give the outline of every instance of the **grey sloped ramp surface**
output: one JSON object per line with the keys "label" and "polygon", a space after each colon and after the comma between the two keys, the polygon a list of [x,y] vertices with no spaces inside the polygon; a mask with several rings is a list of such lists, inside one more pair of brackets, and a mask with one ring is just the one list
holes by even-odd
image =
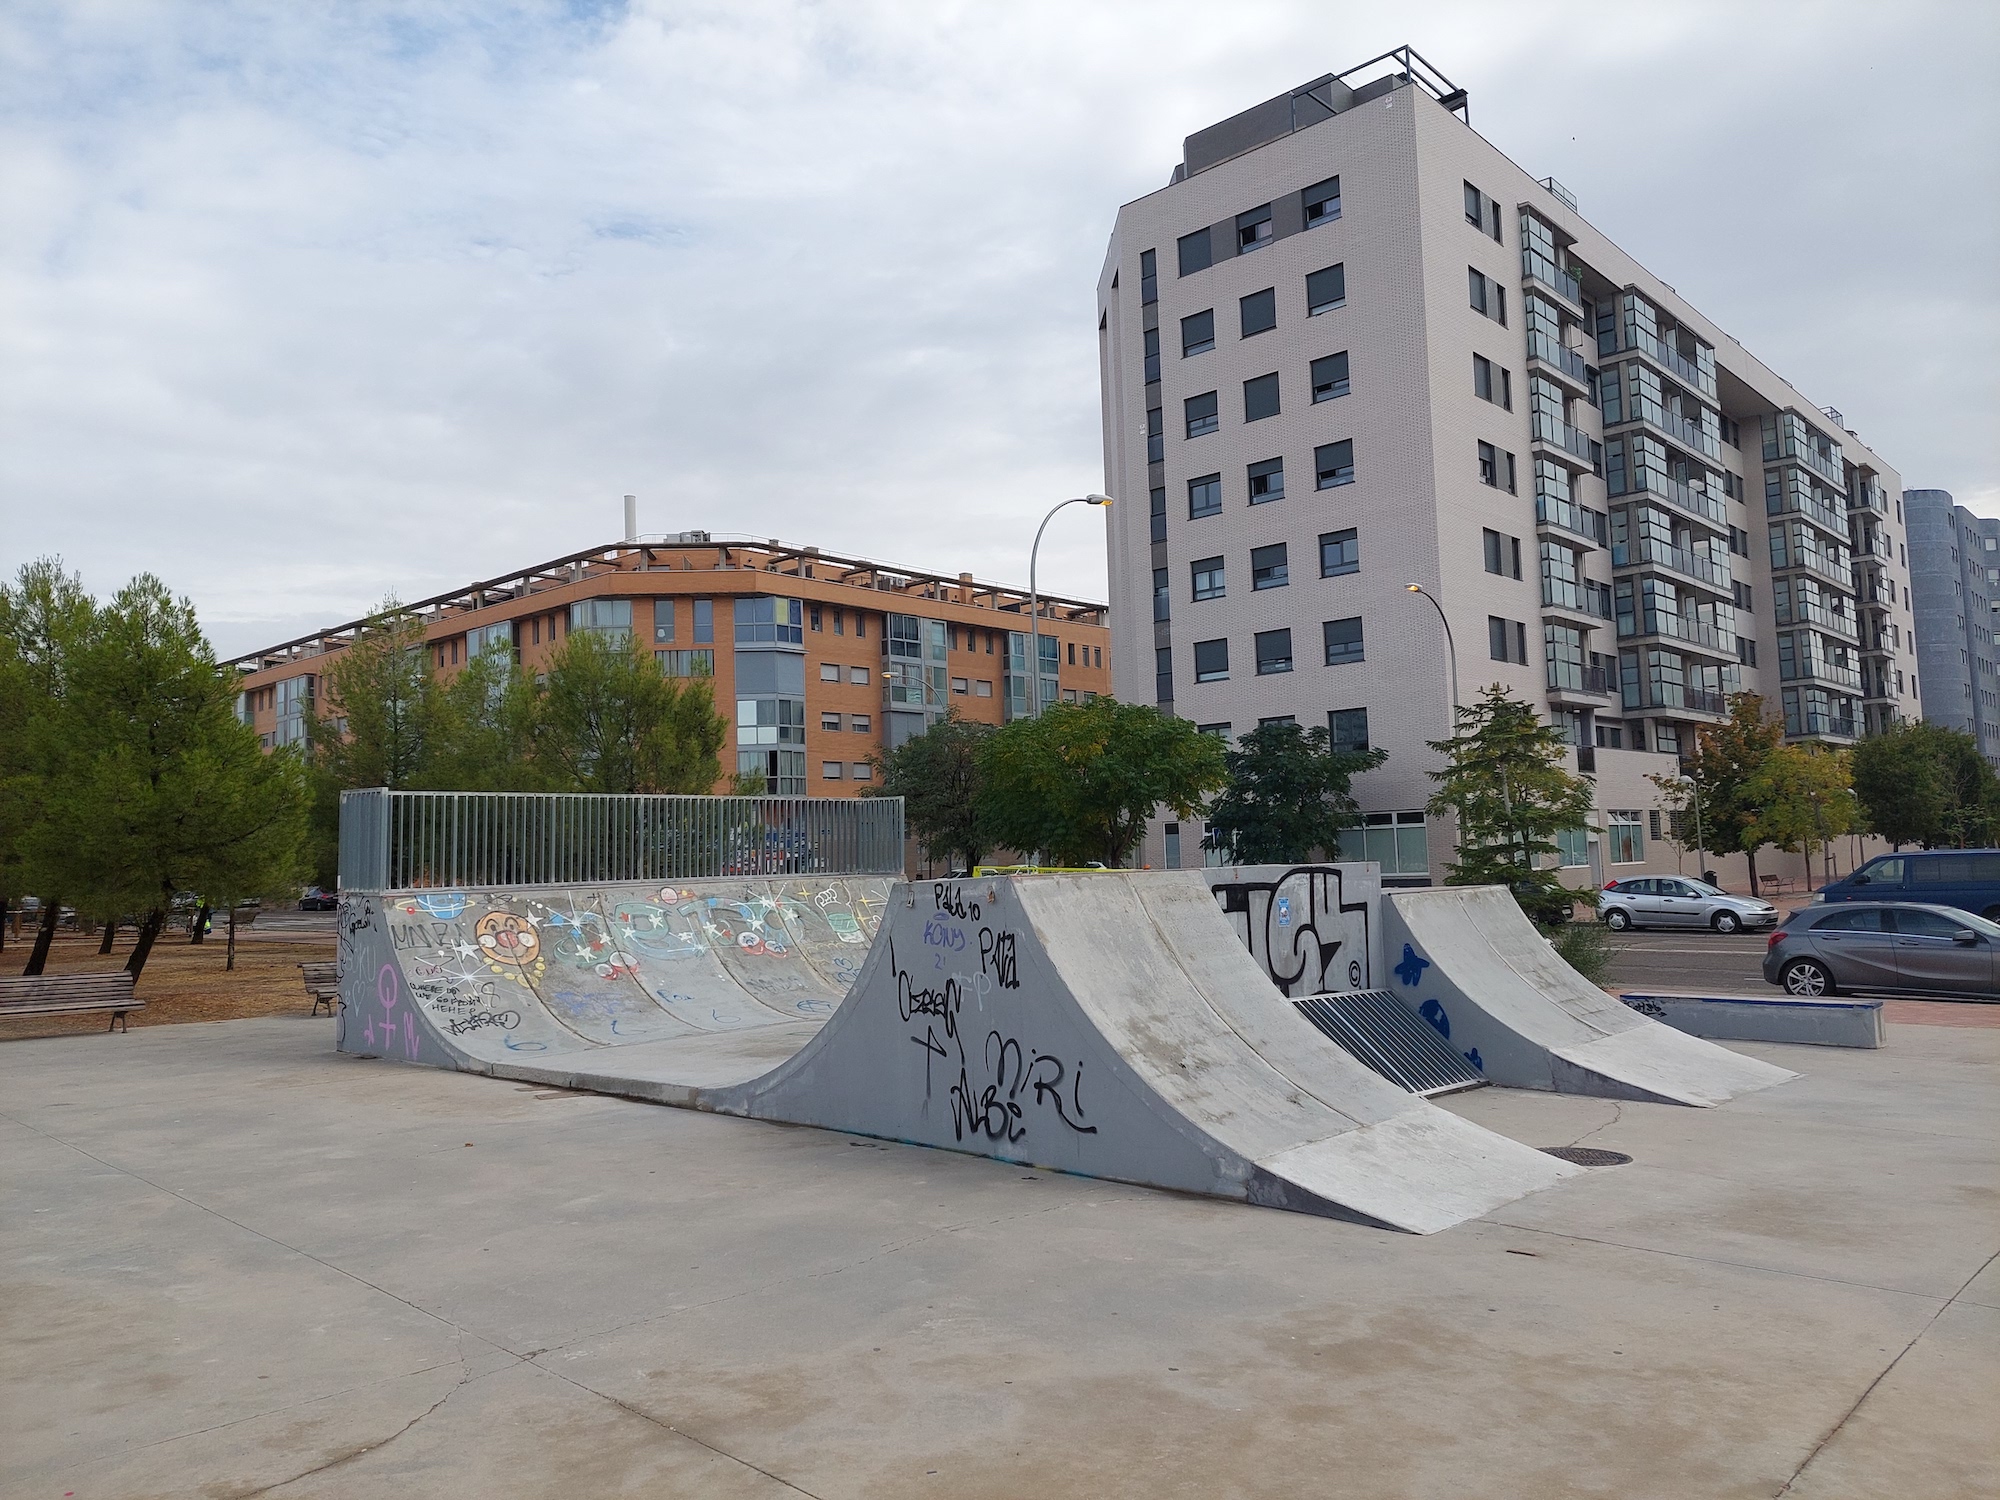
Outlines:
{"label": "grey sloped ramp surface", "polygon": [[723,1111],[904,1140],[1110,1178],[1431,1233],[1559,1180],[1574,1170],[1401,1093],[1289,1016],[1195,872],[1110,873],[898,886],[864,970],[839,1013],[794,1057],[765,1077],[700,1101]]}
{"label": "grey sloped ramp surface", "polygon": [[1489,1079],[1502,1085],[1706,1107],[1798,1077],[1795,1073],[1682,1033],[1638,1014],[1589,982],[1553,951],[1502,887],[1451,887],[1384,892],[1385,985],[1430,1021]]}

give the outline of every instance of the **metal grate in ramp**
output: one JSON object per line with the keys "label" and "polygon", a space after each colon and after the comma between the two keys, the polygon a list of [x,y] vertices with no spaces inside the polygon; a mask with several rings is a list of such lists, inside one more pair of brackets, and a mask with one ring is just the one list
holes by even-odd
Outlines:
{"label": "metal grate in ramp", "polygon": [[1488,1081],[1427,1021],[1407,1007],[1388,990],[1313,995],[1293,1002],[1299,1012],[1327,1037],[1376,1072],[1412,1094],[1429,1097],[1481,1086]]}

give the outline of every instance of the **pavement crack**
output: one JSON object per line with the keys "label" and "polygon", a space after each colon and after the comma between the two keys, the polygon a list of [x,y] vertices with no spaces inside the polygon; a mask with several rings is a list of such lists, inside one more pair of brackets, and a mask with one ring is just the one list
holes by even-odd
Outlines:
{"label": "pavement crack", "polygon": [[1778,1500],[1789,1493],[1803,1474],[1861,1408],[1889,1375],[1934,1326],[1945,1310],[1957,1302],[1974,1280],[2000,1257],[1999,1250],[1983,1262],[1949,1298],[1943,1300],[1905,1345],[1874,1378],[1839,1419],[1814,1446],[1774,1496]]}
{"label": "pavement crack", "polygon": [[333,1470],[382,1449],[395,1442],[433,1414],[469,1383],[472,1377],[460,1354],[460,1378],[440,1397],[394,1432],[376,1441],[360,1445],[302,1472],[257,1489],[240,1493],[236,1500],[254,1500],[258,1496],[271,1494],[307,1478]]}
{"label": "pavement crack", "polygon": [[1577,1146],[1592,1136],[1619,1123],[1622,1119],[1622,1103],[1615,1101],[1610,1101],[1613,1112],[1611,1119],[1595,1127],[1567,1144],[1571,1147]]}

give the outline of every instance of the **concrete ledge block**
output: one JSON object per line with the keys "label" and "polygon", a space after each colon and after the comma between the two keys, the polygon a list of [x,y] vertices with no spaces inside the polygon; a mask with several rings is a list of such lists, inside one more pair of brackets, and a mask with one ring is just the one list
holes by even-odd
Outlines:
{"label": "concrete ledge block", "polygon": [[1880,1000],[1761,998],[1626,993],[1619,997],[1627,1007],[1683,1032],[1708,1039],[1776,1042],[1877,1049],[1885,1040]]}

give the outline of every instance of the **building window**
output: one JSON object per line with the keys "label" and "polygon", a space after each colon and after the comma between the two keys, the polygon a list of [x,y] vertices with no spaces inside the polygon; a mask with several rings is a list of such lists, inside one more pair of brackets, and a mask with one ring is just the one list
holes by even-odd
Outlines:
{"label": "building window", "polygon": [[1165,621],[1171,618],[1170,598],[1169,570],[1164,568],[1152,569],[1153,585],[1153,617],[1155,621]]}
{"label": "building window", "polygon": [[820,680],[828,682],[838,682],[842,680],[842,671],[840,665],[835,663],[821,663],[819,671]]}
{"label": "building window", "polygon": [[1190,565],[1192,582],[1192,596],[1195,601],[1220,599],[1226,596],[1224,557],[1218,556],[1193,561]]}
{"label": "building window", "polygon": [[1353,440],[1342,440],[1337,442],[1319,446],[1315,450],[1316,488],[1323,490],[1354,482]]}
{"label": "building window", "polygon": [[1323,625],[1323,631],[1326,663],[1331,665],[1364,660],[1363,641],[1363,622],[1359,616],[1344,619],[1327,621]]}
{"label": "building window", "polygon": [[800,600],[758,596],[734,600],[735,641],[738,645],[764,643],[803,644],[803,606]]}
{"label": "building window", "polygon": [[1218,513],[1223,509],[1221,479],[1219,473],[1197,477],[1190,480],[1188,486],[1190,518],[1196,518]]}
{"label": "building window", "polygon": [[1157,327],[1143,330],[1143,379],[1147,383],[1157,382],[1161,377],[1160,335]]}
{"label": "building window", "polygon": [[1214,346],[1214,314],[1212,309],[1202,311],[1181,319],[1181,333],[1184,358],[1212,350]]}
{"label": "building window", "polygon": [[1268,675],[1291,672],[1292,668],[1291,630],[1285,628],[1255,634],[1256,675]]}
{"label": "building window", "polygon": [[842,714],[834,712],[822,712],[821,719],[821,727],[823,731],[837,732],[842,729]]}
{"label": "building window", "polygon": [[1209,267],[1212,263],[1210,232],[1207,227],[1177,239],[1177,248],[1179,276],[1184,277]]}
{"label": "building window", "polygon": [[1184,402],[1186,437],[1191,438],[1217,431],[1219,424],[1219,405],[1217,392],[1212,391],[1188,398]]}
{"label": "building window", "polygon": [[1228,642],[1226,638],[1214,640],[1195,642],[1194,647],[1195,679],[1198,683],[1225,680],[1229,677]]}
{"label": "building window", "polygon": [[714,653],[713,649],[677,650],[655,650],[654,657],[664,676],[678,678],[705,676],[712,677],[714,669]]}
{"label": "building window", "polygon": [[1645,834],[1638,810],[1624,809],[1607,810],[1607,823],[1608,861],[1613,864],[1636,863],[1643,862],[1645,855]]}
{"label": "building window", "polygon": [[1479,480],[1482,484],[1503,489],[1510,493],[1516,493],[1516,471],[1515,456],[1485,442],[1478,442],[1477,447]]}
{"label": "building window", "polygon": [[1249,502],[1253,505],[1274,501],[1284,496],[1284,474],[1282,458],[1274,458],[1250,464],[1247,469]]}
{"label": "building window", "polygon": [[1504,284],[1487,277],[1476,269],[1468,267],[1468,275],[1470,307],[1505,327],[1507,321],[1506,306],[1506,289]]}
{"label": "building window", "polygon": [[[1164,486],[1150,490],[1150,540],[1155,543],[1164,543],[1167,537],[1166,503]],[[992,654],[992,634],[988,631],[986,645],[987,653]]]}
{"label": "building window", "polygon": [[1313,361],[1310,367],[1312,398],[1314,404],[1350,394],[1349,355],[1345,350]]}
{"label": "building window", "polygon": [[1142,306],[1149,305],[1157,302],[1157,258],[1155,250],[1149,249],[1141,252],[1140,259]]}
{"label": "building window", "polygon": [[1482,528],[1485,570],[1489,573],[1518,579],[1522,578],[1521,565],[1521,544],[1518,538],[1503,535],[1493,530]]}
{"label": "building window", "polygon": [[870,669],[865,666],[851,666],[849,670],[849,682],[858,685],[867,685],[870,681]]}
{"label": "building window", "polygon": [[1180,827],[1178,823],[1166,823],[1163,828],[1164,844],[1164,867],[1168,869],[1180,869],[1181,852],[1180,841]]}
{"label": "building window", "polygon": [[1359,566],[1357,529],[1351,528],[1319,535],[1320,572],[1323,578],[1357,573]]}
{"label": "building window", "polygon": [[975,680],[974,687],[974,696],[984,698],[991,698],[993,690],[993,683],[989,680]]}
{"label": "building window", "polygon": [[1276,328],[1277,320],[1275,289],[1268,288],[1240,298],[1241,336],[1247,338]]}
{"label": "building window", "polygon": [[654,638],[656,644],[673,642],[675,636],[675,608],[673,599],[656,599],[653,604]]}
{"label": "building window", "polygon": [[1588,866],[1588,830],[1583,828],[1557,830],[1553,838],[1558,850],[1558,862],[1561,868],[1578,868]]}
{"label": "building window", "polygon": [[1271,205],[1267,204],[1238,215],[1236,221],[1236,253],[1241,256],[1270,243],[1273,233],[1273,218]]}
{"label": "building window", "polygon": [[1329,711],[1328,724],[1331,748],[1338,752],[1366,752],[1369,748],[1367,708],[1363,707]]}
{"label": "building window", "polygon": [[873,778],[873,769],[870,763],[863,761],[852,763],[851,774],[851,779],[858,782],[870,782]]}
{"label": "building window", "polygon": [[1495,617],[1488,617],[1489,641],[1489,653],[1492,660],[1526,665],[1527,658],[1526,628],[1524,624]]}
{"label": "building window", "polygon": [[1074,641],[1067,643],[1067,661],[1068,665],[1075,666],[1077,663],[1076,645]]}
{"label": "building window", "polygon": [[1304,189],[1302,195],[1304,226],[1309,228],[1337,219],[1341,216],[1340,178],[1335,176]]}
{"label": "building window", "polygon": [[632,601],[628,599],[596,599],[580,601],[570,606],[569,632],[588,631],[597,632],[608,640],[621,645],[630,640],[632,625]]}
{"label": "building window", "polygon": [[713,612],[713,600],[693,600],[693,639],[696,645],[712,644],[714,639]]}
{"label": "building window", "polygon": [[1162,462],[1164,451],[1164,420],[1162,408],[1148,408],[1146,431],[1148,463]]}
{"label": "building window", "polygon": [[1289,584],[1287,553],[1287,544],[1283,542],[1251,549],[1251,562],[1253,591],[1283,587]]}
{"label": "building window", "polygon": [[1344,306],[1345,302],[1344,262],[1310,272],[1306,278],[1307,316],[1312,316]]}
{"label": "building window", "polygon": [[1497,242],[1502,242],[1501,211],[1499,203],[1486,196],[1470,182],[1464,182],[1465,215],[1467,222],[1487,233]]}
{"label": "building window", "polygon": [[1474,390],[1479,397],[1511,411],[1511,374],[1503,367],[1499,367],[1483,356],[1475,354],[1473,360]]}
{"label": "building window", "polygon": [[1160,703],[1171,703],[1174,699],[1171,649],[1167,647],[1160,647],[1155,650],[1156,664],[1156,701]]}
{"label": "building window", "polygon": [[1243,385],[1244,407],[1244,421],[1250,422],[1278,415],[1280,411],[1279,376],[1274,372],[1245,381]]}
{"label": "building window", "polygon": [[1420,810],[1364,814],[1362,826],[1343,830],[1339,834],[1338,858],[1344,861],[1375,861],[1383,874],[1420,876],[1428,874],[1427,835],[1424,813]]}
{"label": "building window", "polygon": [[850,718],[850,729],[857,733],[869,733],[871,729],[871,717],[866,714],[852,714]]}
{"label": "building window", "polygon": [[822,778],[830,780],[843,779],[844,773],[844,763],[837,761],[822,761]]}
{"label": "building window", "polygon": [[956,695],[967,695],[970,691],[969,680],[965,678],[952,677],[950,681],[950,691]]}
{"label": "building window", "polygon": [[1201,724],[1197,726],[1199,733],[1214,735],[1226,741],[1232,736],[1232,724],[1227,722]]}

